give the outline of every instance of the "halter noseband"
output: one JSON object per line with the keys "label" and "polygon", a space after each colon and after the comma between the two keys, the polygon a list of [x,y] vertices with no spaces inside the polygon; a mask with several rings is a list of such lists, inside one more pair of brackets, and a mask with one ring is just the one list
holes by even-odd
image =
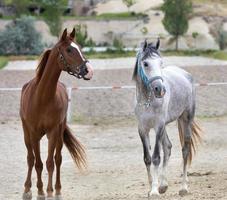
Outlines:
{"label": "halter noseband", "polygon": [[[79,66],[73,65],[68,64],[68,63],[65,58],[61,52],[59,48],[58,47],[59,57],[60,55],[60,60],[63,62],[64,68],[67,72],[69,74],[79,79],[84,78],[85,80],[89,80],[88,79],[84,77],[81,73],[82,70],[86,70],[86,63],[90,62],[88,60],[84,60]],[[75,72],[71,71],[71,69],[75,69]]]}

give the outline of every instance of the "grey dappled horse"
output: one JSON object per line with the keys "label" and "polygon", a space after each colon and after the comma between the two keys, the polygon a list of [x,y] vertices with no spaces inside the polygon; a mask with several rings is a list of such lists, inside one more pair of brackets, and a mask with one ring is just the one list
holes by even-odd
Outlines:
{"label": "grey dappled horse", "polygon": [[[187,165],[191,163],[193,151],[195,151],[195,144],[200,138],[201,129],[199,127],[194,121],[195,109],[195,88],[192,75],[180,68],[171,66],[162,68],[162,59],[158,50],[160,44],[159,39],[156,44],[148,43],[145,41],[138,52],[133,77],[136,82],[136,96],[137,102],[135,111],[138,121],[138,131],[143,145],[144,155],[144,160],[147,170],[150,189],[149,196],[166,192],[168,185],[166,177],[166,169],[171,153],[171,149],[172,145],[168,137],[165,126],[172,121],[177,120],[180,139],[182,147],[183,163],[183,176],[182,187],[179,192],[180,195],[184,195],[188,192]],[[154,150],[151,157],[151,149],[149,137],[150,128],[154,128],[156,135]],[[159,167],[161,159],[160,156],[161,147],[163,150],[163,155],[162,172],[160,175],[160,185],[159,182]],[[150,169],[152,163],[154,168],[152,175]]]}

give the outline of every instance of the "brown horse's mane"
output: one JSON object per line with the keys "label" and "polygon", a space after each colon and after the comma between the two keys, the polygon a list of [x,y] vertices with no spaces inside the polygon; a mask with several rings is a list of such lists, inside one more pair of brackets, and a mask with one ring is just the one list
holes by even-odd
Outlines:
{"label": "brown horse's mane", "polygon": [[36,77],[38,80],[38,82],[41,78],[45,68],[47,62],[51,51],[50,49],[48,50],[46,50],[42,55],[40,58],[40,60],[38,66],[36,70]]}

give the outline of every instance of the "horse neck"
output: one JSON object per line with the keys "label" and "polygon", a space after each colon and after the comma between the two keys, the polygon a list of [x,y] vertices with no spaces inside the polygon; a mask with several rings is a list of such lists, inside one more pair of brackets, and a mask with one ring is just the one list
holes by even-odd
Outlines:
{"label": "horse neck", "polygon": [[58,80],[60,76],[62,70],[60,68],[57,61],[57,55],[58,55],[57,51],[53,50],[52,50],[50,54],[43,73],[41,78],[38,83],[37,90],[37,94],[40,101],[42,102],[46,100],[46,101],[50,101],[51,99],[55,97],[56,93]]}

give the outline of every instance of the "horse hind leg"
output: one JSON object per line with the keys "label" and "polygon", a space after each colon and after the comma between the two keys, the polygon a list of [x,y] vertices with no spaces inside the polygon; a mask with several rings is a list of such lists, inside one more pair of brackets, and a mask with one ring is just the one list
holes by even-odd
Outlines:
{"label": "horse hind leg", "polygon": [[191,126],[192,120],[185,120],[182,116],[182,118],[178,120],[178,126],[180,137],[182,147],[183,165],[183,175],[182,184],[181,188],[179,192],[179,195],[182,196],[186,195],[188,192],[188,185],[187,168],[188,164],[190,164],[192,157],[192,150],[191,143],[192,133]]}
{"label": "horse hind leg", "polygon": [[24,122],[22,122],[24,133],[24,140],[27,150],[27,162],[28,168],[27,177],[24,186],[25,187],[24,192],[22,198],[24,200],[31,200],[32,198],[32,194],[31,189],[32,183],[31,179],[32,171],[34,164],[34,157],[32,145],[30,139],[28,130]]}
{"label": "horse hind leg", "polygon": [[47,135],[48,139],[48,156],[46,162],[46,166],[48,173],[48,179],[47,192],[47,196],[46,200],[53,200],[55,199],[53,195],[53,181],[54,163],[54,154],[56,146],[56,142],[57,140],[56,133],[58,136],[59,130],[58,128],[55,128]]}
{"label": "horse hind leg", "polygon": [[[61,137],[59,137],[56,144],[55,160],[56,168],[56,181],[55,188],[56,192],[55,196],[55,200],[62,200],[61,191],[61,185],[60,174],[60,170],[62,162],[62,155],[61,153],[63,145],[63,136]],[[62,129],[61,131],[63,135],[64,131],[64,130]]]}
{"label": "horse hind leg", "polygon": [[162,194],[166,192],[168,188],[168,184],[167,180],[166,173],[167,168],[169,159],[170,158],[172,145],[168,137],[166,130],[164,130],[162,141],[162,146],[164,157],[163,155],[162,172],[160,176],[160,180],[159,193]]}

